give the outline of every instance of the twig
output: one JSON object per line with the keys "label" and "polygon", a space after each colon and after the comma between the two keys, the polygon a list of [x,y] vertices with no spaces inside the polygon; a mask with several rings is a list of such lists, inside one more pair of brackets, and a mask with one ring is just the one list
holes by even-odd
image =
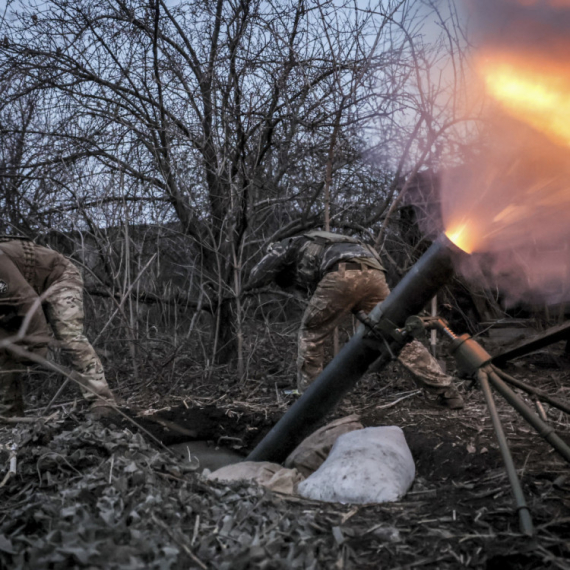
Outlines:
{"label": "twig", "polygon": [[109,476],[108,480],[109,486],[112,482],[112,476],[114,465],[114,454],[112,454],[111,459],[111,463],[109,472]]}
{"label": "twig", "polygon": [[53,407],[55,402],[59,397],[69,382],[70,378],[66,377],[57,391],[44,410],[44,413],[47,413]]}
{"label": "twig", "polygon": [[99,333],[91,345],[95,345],[104,332],[110,324],[118,312],[121,311],[125,302],[130,296],[131,292],[143,274],[153,261],[158,254],[156,252],[147,263],[146,263],[123,296],[119,305]]}
{"label": "twig", "polygon": [[416,390],[411,393],[400,398],[388,404],[382,405],[383,406],[378,406],[374,409],[384,409],[392,407],[404,400],[414,396],[422,392],[421,388],[420,390]]}
{"label": "twig", "polygon": [[200,524],[200,516],[201,515],[197,514],[195,521],[193,532],[190,545],[191,547],[194,546],[196,540],[198,535]]}
{"label": "twig", "polygon": [[155,523],[163,528],[166,532],[171,538],[175,542],[184,549],[184,550],[193,561],[204,570],[208,570],[207,566],[195,555],[185,543],[184,541],[175,537],[166,524],[155,516],[156,515],[152,514],[152,518]]}
{"label": "twig", "polygon": [[0,488],[4,487],[7,483],[11,476],[11,472],[9,470],[0,484]]}
{"label": "twig", "polygon": [[16,444],[13,444],[10,449],[9,464],[9,469],[4,478],[0,484],[0,488],[4,487],[10,478],[17,473],[17,448]]}
{"label": "twig", "polygon": [[5,423],[9,424],[16,423],[34,423],[38,421],[43,418],[33,417],[19,417],[15,416],[11,417],[0,416],[0,423]]}

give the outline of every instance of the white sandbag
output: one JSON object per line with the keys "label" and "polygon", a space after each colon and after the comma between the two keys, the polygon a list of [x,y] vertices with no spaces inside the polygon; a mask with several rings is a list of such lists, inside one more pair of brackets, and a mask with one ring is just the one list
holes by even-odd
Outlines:
{"label": "white sandbag", "polygon": [[364,504],[397,501],[407,492],[415,477],[415,464],[401,428],[393,426],[367,428],[342,435],[336,441],[327,459],[316,472],[298,485],[298,494],[309,499],[331,502]]}
{"label": "white sandbag", "polygon": [[280,492],[286,494],[296,494],[297,486],[304,478],[296,469],[287,469],[278,464],[267,462],[257,462],[245,461],[243,462],[223,467],[209,474],[206,479],[221,481],[253,481],[273,491]]}
{"label": "white sandbag", "polygon": [[330,451],[338,437],[342,434],[357,430],[363,429],[359,416],[354,414],[336,420],[322,427],[303,440],[287,458],[284,463],[285,467],[297,469],[303,476],[307,477],[316,471],[328,457]]}

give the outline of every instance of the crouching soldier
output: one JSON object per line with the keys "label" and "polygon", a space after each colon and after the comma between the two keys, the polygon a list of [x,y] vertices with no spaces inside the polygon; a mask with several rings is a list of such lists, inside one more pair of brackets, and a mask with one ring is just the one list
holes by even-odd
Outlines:
{"label": "crouching soldier", "polygon": [[[292,288],[308,292],[311,296],[303,316],[298,336],[297,383],[300,392],[304,391],[323,369],[325,340],[342,318],[352,312],[363,311],[368,314],[376,305],[384,300],[390,292],[385,279],[385,271],[375,250],[352,237],[321,231],[312,231],[305,234],[285,239],[270,246],[268,252],[253,269],[246,290],[267,285],[272,282],[285,289]],[[405,346],[400,354],[399,361],[412,375],[415,381],[428,392],[435,395],[437,404],[453,409],[463,407],[463,400],[452,383],[452,378],[443,373],[437,362],[420,342],[414,340]]]}
{"label": "crouching soldier", "polygon": [[[36,354],[46,356],[50,327],[63,355],[72,367],[74,379],[78,381],[84,398],[90,402],[92,416],[99,417],[112,411],[109,405],[114,405],[114,397],[106,381],[101,361],[83,332],[83,282],[79,270],[64,256],[52,250],[35,244],[28,239],[0,236],[0,340],[12,337],[20,331],[23,325],[25,336],[20,343]],[[26,360],[10,351],[9,347],[0,350],[0,417],[22,416],[24,412],[22,378],[26,371]]]}

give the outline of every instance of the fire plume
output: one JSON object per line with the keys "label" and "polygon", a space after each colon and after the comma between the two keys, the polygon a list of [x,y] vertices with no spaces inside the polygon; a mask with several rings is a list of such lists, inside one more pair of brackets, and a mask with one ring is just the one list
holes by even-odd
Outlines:
{"label": "fire plume", "polygon": [[554,59],[502,51],[488,52],[477,55],[477,69],[484,82],[487,92],[499,105],[501,112],[490,115],[489,130],[491,145],[483,150],[473,165],[467,167],[470,173],[463,183],[464,189],[447,202],[446,235],[459,247],[469,253],[503,247],[511,247],[530,237],[535,241],[560,220],[570,218],[570,168],[568,164],[570,141],[570,66]]}
{"label": "fire plume", "polygon": [[449,240],[462,250],[469,254],[473,252],[476,246],[476,234],[469,226],[468,220],[463,222],[451,225],[445,232],[445,234]]}
{"label": "fire plume", "polygon": [[463,0],[471,20],[474,71],[473,82],[468,87],[469,94],[479,94],[482,86],[487,96],[485,110],[477,124],[479,137],[463,140],[467,158],[457,167],[457,157],[451,157],[453,166],[443,174],[441,193],[442,216],[447,238],[471,255],[474,272],[479,271],[483,282],[501,290],[509,301],[524,300],[557,302],[570,300],[570,0]]}
{"label": "fire plume", "polygon": [[506,113],[543,133],[556,143],[570,146],[570,69],[567,63],[558,63],[525,57],[517,54],[485,54],[478,58],[478,70],[482,77],[488,94],[500,104]]}

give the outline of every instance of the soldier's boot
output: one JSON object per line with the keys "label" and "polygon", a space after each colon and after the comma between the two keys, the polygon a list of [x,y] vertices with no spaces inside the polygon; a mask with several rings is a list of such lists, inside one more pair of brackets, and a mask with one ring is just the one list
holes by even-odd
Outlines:
{"label": "soldier's boot", "polygon": [[450,385],[445,391],[437,395],[436,399],[434,400],[434,404],[439,407],[450,409],[460,409],[464,408],[464,401],[462,397],[455,386]]}
{"label": "soldier's boot", "polygon": [[315,377],[310,377],[306,372],[302,370],[298,370],[297,377],[297,390],[296,390],[299,395],[304,393],[311,384]]}
{"label": "soldier's boot", "polygon": [[98,378],[97,375],[75,371],[72,374],[73,380],[79,384],[81,391],[84,397],[90,404],[87,414],[91,419],[100,419],[101,417],[110,416],[117,412],[115,410],[117,403],[115,397],[108,386],[103,376]]}
{"label": "soldier's boot", "polygon": [[310,384],[300,373],[297,378],[297,387],[296,389],[297,393],[301,394],[307,389]]}
{"label": "soldier's boot", "polygon": [[0,371],[0,417],[7,418],[24,416],[24,408],[22,382],[22,372],[18,371]]}
{"label": "soldier's boot", "polygon": [[103,418],[109,418],[116,417],[119,415],[116,408],[116,402],[113,400],[97,400],[92,403],[87,413],[88,417],[94,420],[99,420]]}
{"label": "soldier's boot", "polygon": [[118,414],[116,410],[117,406],[117,402],[115,397],[107,385],[102,386],[90,379],[87,384],[93,389],[96,390],[96,394],[89,393],[88,401],[91,403],[87,414],[91,419],[97,420],[106,417],[112,417]]}

